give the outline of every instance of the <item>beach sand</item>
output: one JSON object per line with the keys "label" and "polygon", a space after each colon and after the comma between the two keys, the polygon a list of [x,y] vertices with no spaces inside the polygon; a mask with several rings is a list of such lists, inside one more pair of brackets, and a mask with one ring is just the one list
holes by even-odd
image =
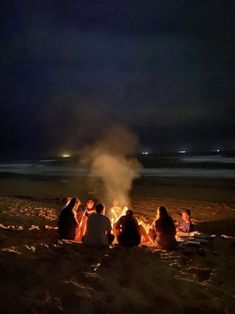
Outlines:
{"label": "beach sand", "polygon": [[143,313],[147,311],[154,313],[234,313],[235,305],[235,204],[231,202],[218,202],[161,196],[161,197],[133,195],[132,200],[133,209],[138,216],[144,216],[147,222],[151,222],[159,205],[163,205],[168,208],[173,217],[177,219],[179,211],[186,208],[191,210],[193,221],[199,231],[209,236],[208,242],[197,247],[187,246],[171,252],[158,250],[153,247],[145,246],[129,249],[116,246],[101,250],[84,248],[82,244],[58,240],[56,227],[58,214],[61,210],[62,202],[60,196],[49,198],[50,194],[31,196],[23,195],[19,197],[5,196],[0,196],[0,263],[1,267],[0,296],[0,313],[104,313]]}

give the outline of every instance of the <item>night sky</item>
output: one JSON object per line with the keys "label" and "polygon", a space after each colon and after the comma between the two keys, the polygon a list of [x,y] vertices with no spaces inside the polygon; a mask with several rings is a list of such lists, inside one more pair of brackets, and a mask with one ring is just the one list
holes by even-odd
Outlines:
{"label": "night sky", "polygon": [[0,128],[1,156],[17,157],[35,155],[51,155],[66,150],[78,150],[97,139],[103,129],[116,122],[129,128],[138,135],[142,149],[148,149],[159,152],[183,149],[235,149],[235,110],[233,105],[232,78],[232,18],[231,1],[205,0],[201,1],[133,0],[120,1],[102,0],[81,1],[77,0],[1,1],[1,58],[0,77],[1,81],[0,98]]}

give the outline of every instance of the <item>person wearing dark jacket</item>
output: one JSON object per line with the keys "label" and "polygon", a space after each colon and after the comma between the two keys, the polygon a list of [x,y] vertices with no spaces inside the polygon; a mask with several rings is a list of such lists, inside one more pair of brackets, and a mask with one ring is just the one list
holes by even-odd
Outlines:
{"label": "person wearing dark jacket", "polygon": [[118,221],[114,224],[114,232],[117,238],[118,243],[123,246],[128,247],[132,247],[137,246],[140,244],[141,240],[141,235],[138,223],[136,219],[133,214],[133,210],[127,210],[125,215],[120,217]]}

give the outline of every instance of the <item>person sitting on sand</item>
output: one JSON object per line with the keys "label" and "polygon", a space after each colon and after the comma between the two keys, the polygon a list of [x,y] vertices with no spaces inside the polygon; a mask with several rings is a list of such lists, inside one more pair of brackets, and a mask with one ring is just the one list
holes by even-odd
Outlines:
{"label": "person sitting on sand", "polygon": [[133,214],[132,210],[128,209],[125,215],[120,217],[116,223],[114,225],[114,233],[116,237],[119,244],[126,247],[132,247],[137,246],[140,244],[141,240],[141,232],[142,228],[140,228],[136,219]]}
{"label": "person sitting on sand", "polygon": [[74,240],[76,231],[77,223],[74,214],[79,206],[80,202],[78,198],[72,198],[70,202],[64,207],[59,216],[58,227],[58,232],[61,239],[63,239]]}
{"label": "person sitting on sand", "polygon": [[190,210],[186,210],[181,212],[181,218],[175,223],[176,229],[177,231],[182,232],[189,233],[191,230],[192,229],[191,216]]}
{"label": "person sitting on sand", "polygon": [[80,203],[80,204],[76,213],[76,217],[75,217],[78,223],[79,225],[84,215],[87,217],[90,215],[88,214],[95,212],[94,205],[94,200],[92,199],[88,199],[86,203],[86,205],[84,205]]}
{"label": "person sitting on sand", "polygon": [[92,199],[88,199],[86,203],[85,209],[87,218],[89,215],[90,214],[91,214],[96,212],[95,207],[95,201]]}
{"label": "person sitting on sand", "polygon": [[86,226],[86,230],[85,234],[83,238],[83,243],[87,246],[98,248],[101,248],[106,247],[113,242],[114,238],[114,234],[111,234],[112,229],[110,219],[106,216],[103,213],[105,208],[103,204],[102,203],[98,203],[95,207],[95,213],[92,213],[88,215]]}
{"label": "person sitting on sand", "polygon": [[87,202],[85,207],[83,206],[79,206],[79,207],[76,214],[76,220],[78,224],[78,228],[77,226],[76,231],[75,241],[81,241],[85,233],[87,221],[88,216],[93,213],[95,213],[95,209],[94,205],[95,203],[93,199],[89,199]]}
{"label": "person sitting on sand", "polygon": [[168,213],[166,208],[162,206],[157,209],[157,215],[152,225],[152,229],[150,229],[150,231],[149,235],[153,240],[155,244],[158,248],[170,250],[175,248],[177,244],[177,242],[175,238],[176,232],[176,228],[172,218]]}
{"label": "person sitting on sand", "polygon": [[119,201],[115,199],[114,199],[112,203],[112,206],[110,210],[110,214],[113,216],[114,220],[115,221],[119,220],[118,219],[121,215],[123,210],[119,205]]}
{"label": "person sitting on sand", "polygon": [[151,244],[155,244],[154,243],[152,239],[149,235],[147,231],[145,230],[149,230],[150,226],[146,221],[146,217],[142,215],[141,216],[136,218],[139,226],[139,230],[141,235],[141,244],[145,244],[147,243],[153,245]]}

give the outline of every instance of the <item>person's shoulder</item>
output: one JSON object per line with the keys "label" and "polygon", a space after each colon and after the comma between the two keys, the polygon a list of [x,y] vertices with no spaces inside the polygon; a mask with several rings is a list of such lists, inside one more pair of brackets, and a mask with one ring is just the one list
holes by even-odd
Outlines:
{"label": "person's shoulder", "polygon": [[102,219],[107,222],[111,222],[110,221],[109,217],[105,215],[101,215]]}
{"label": "person's shoulder", "polygon": [[96,219],[97,215],[96,213],[91,213],[87,215],[87,219],[90,220]]}
{"label": "person's shoulder", "polygon": [[97,217],[99,215],[95,212],[93,212],[89,214],[88,217]]}
{"label": "person's shoulder", "polygon": [[126,220],[126,216],[124,215],[120,217],[119,218],[116,223],[118,223],[123,224]]}

